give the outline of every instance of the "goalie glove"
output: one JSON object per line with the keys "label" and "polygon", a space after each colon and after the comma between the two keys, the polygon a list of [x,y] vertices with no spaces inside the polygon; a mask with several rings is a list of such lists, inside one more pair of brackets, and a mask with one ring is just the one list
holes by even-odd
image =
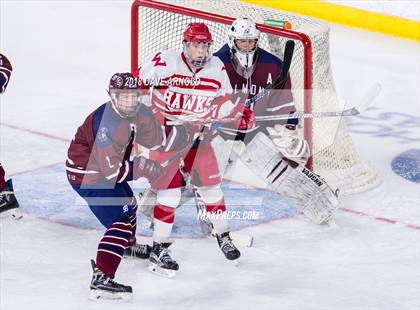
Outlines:
{"label": "goalie glove", "polygon": [[267,131],[270,137],[274,144],[282,155],[288,159],[293,161],[299,164],[305,164],[310,156],[310,152],[308,143],[303,139],[298,136],[297,130],[291,130],[282,125],[276,125],[273,127],[267,127]]}

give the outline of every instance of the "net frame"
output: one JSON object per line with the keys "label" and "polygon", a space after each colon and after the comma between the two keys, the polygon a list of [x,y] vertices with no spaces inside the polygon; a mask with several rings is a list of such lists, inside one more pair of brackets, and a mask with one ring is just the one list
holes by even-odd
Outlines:
{"label": "net frame", "polygon": [[[138,58],[139,50],[139,7],[142,6],[151,8],[203,19],[228,25],[230,25],[236,18],[201,11],[170,4],[149,0],[135,0],[132,5],[131,18],[131,71],[134,72],[139,66]],[[304,90],[312,90],[312,53],[311,42],[308,36],[302,33],[270,26],[258,23],[259,31],[274,35],[281,36],[301,42],[304,48]],[[312,119],[304,119],[304,136],[311,150],[312,150]],[[312,113],[312,101],[311,92],[304,91],[304,111],[308,113]],[[312,156],[306,165],[311,169],[313,165]]]}
{"label": "net frame", "polygon": [[[284,38],[294,40],[300,52],[295,53],[290,72],[292,83],[296,88],[292,90],[297,109],[302,110],[306,113],[319,112],[342,108],[336,94],[330,66],[329,51],[329,28],[326,24],[308,17],[252,5],[235,0],[217,1],[175,0],[135,0],[132,5],[131,14],[131,69],[133,73],[138,67],[140,58],[147,55],[142,54],[143,49],[151,53],[160,50],[152,44],[166,39],[174,49],[173,42],[174,38],[181,42],[179,29],[181,21],[175,20],[171,15],[179,15],[180,19],[186,17],[193,21],[207,21],[214,38],[214,31],[221,37],[218,23],[227,28],[236,18],[245,15],[256,20],[264,40],[260,39],[260,44],[264,41],[264,49],[269,44],[269,51],[281,58],[285,42]],[[310,147],[312,156],[309,160],[307,166],[323,176],[335,186],[341,188],[342,193],[349,194],[363,191],[376,186],[380,183],[377,172],[369,163],[360,161],[344,123],[341,119],[324,121],[308,118],[303,120],[303,134]],[[265,25],[258,22],[259,15],[268,15],[285,16],[293,22],[294,30],[282,29]],[[275,45],[275,37],[282,38],[283,43]],[[219,15],[222,6],[224,12],[229,12],[231,16]],[[161,29],[172,32],[172,36],[165,36]],[[152,10],[153,13],[144,13],[144,10]],[[297,72],[296,62],[302,72]],[[217,27],[211,24],[217,22]],[[141,33],[142,26],[146,28]],[[238,10],[242,15],[238,16]],[[187,26],[183,22],[182,27]],[[314,107],[314,101],[318,102]]]}

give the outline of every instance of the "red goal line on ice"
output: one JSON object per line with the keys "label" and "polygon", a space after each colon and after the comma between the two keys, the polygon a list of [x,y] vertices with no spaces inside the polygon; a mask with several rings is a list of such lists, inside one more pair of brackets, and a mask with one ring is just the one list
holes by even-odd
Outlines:
{"label": "red goal line on ice", "polygon": [[413,229],[420,230],[420,226],[412,224],[403,223],[396,220],[390,219],[384,217],[376,216],[371,215],[364,212],[354,210],[347,208],[339,208],[341,211],[360,216],[366,217],[372,219],[390,224],[396,224],[401,225],[405,227]]}
{"label": "red goal line on ice", "polygon": [[29,129],[14,125],[8,124],[1,122],[0,121],[0,126],[8,127],[9,128],[26,132],[48,138],[54,140],[56,140],[64,142],[70,142],[71,140],[69,139],[60,137],[46,133],[34,130]]}

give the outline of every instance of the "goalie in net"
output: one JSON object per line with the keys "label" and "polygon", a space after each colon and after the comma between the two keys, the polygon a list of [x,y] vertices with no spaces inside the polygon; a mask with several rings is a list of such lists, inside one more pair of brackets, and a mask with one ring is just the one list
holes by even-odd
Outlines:
{"label": "goalie in net", "polygon": [[[339,206],[336,194],[323,179],[305,167],[310,154],[307,142],[299,136],[297,128],[298,119],[285,120],[280,118],[276,120],[258,122],[255,127],[244,130],[238,130],[230,125],[219,128],[220,135],[226,140],[235,140],[236,150],[231,152],[231,148],[219,136],[214,142],[223,167],[227,165],[226,159],[230,156],[229,162],[233,162],[238,156],[249,169],[261,177],[270,188],[293,201],[297,206],[309,219],[318,224],[330,222],[334,211]],[[241,18],[234,21],[228,31],[229,42],[214,54],[223,61],[234,91],[233,102],[249,100],[268,85],[273,84],[287,66],[283,61],[258,46],[260,32],[254,22],[248,18]],[[295,110],[291,88],[290,76],[287,78],[254,104],[251,108],[256,117],[269,115],[273,118],[277,115],[292,114]]]}

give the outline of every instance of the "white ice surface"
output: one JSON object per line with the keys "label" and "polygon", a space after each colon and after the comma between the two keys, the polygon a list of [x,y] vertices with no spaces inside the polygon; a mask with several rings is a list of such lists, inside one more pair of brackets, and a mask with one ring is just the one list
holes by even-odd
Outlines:
{"label": "white ice surface", "polygon": [[[394,174],[389,163],[395,156],[409,149],[419,149],[419,98],[419,43],[333,25],[331,35],[331,57],[337,89],[344,98],[356,101],[370,84],[377,81],[382,83],[383,91],[372,108],[362,117],[348,120],[359,155],[377,165],[384,180],[381,186],[369,192],[344,199],[343,206],[347,211],[339,211],[332,227],[315,226],[300,215],[283,218],[243,229],[242,233],[253,234],[256,240],[253,248],[242,249],[243,258],[239,267],[234,267],[223,258],[214,240],[191,238],[177,239],[173,246],[173,252],[181,267],[176,279],[159,278],[147,271],[145,262],[122,261],[116,280],[134,287],[134,300],[123,304],[115,302],[97,303],[86,300],[91,273],[89,259],[95,257],[97,243],[102,234],[102,230],[62,225],[53,221],[59,214],[46,220],[35,216],[45,208],[44,202],[61,195],[76,198],[70,187],[61,188],[59,193],[54,192],[56,184],[66,182],[64,173],[56,179],[41,178],[49,166],[64,161],[69,141],[85,116],[107,99],[105,89],[111,73],[129,70],[129,41],[130,1],[0,1],[0,51],[11,58],[15,70],[7,93],[1,96],[0,158],[9,175],[14,176],[17,195],[26,214],[19,223],[3,216],[0,225],[0,309],[304,309],[420,309],[420,239],[419,230],[406,225],[419,226],[420,186]],[[48,137],[29,132],[24,129],[46,133]],[[31,204],[25,197],[35,197]],[[409,128],[407,121],[418,125]],[[379,218],[397,221],[392,224]],[[14,129],[5,125],[20,127]]]}

